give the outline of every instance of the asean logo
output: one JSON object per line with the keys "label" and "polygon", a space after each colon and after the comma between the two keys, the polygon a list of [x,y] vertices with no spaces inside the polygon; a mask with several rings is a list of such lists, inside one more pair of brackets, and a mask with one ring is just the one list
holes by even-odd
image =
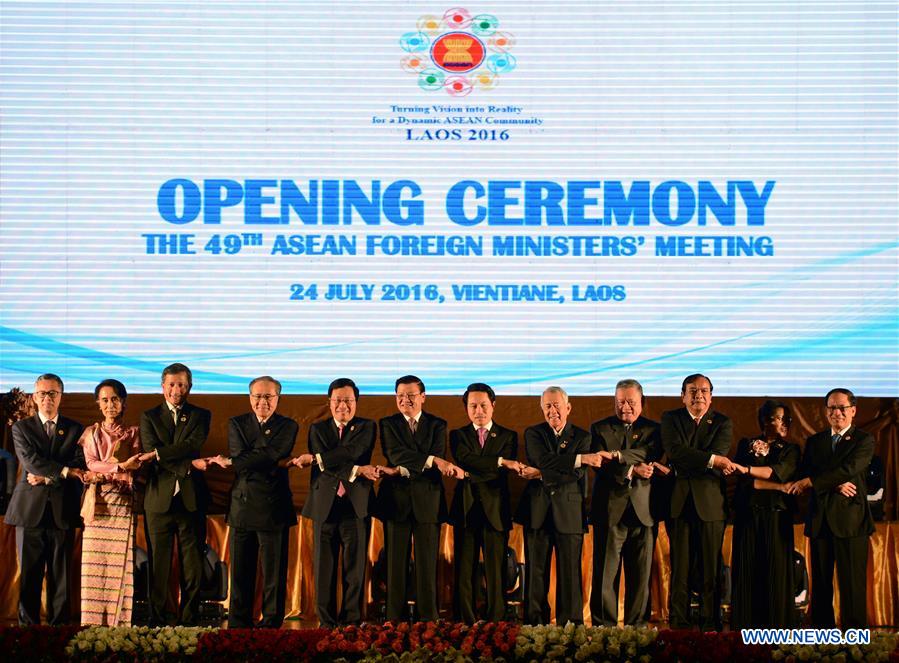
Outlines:
{"label": "asean logo", "polygon": [[443,16],[425,15],[417,19],[415,31],[404,33],[398,42],[405,53],[401,60],[403,71],[416,75],[419,88],[428,91],[445,90],[449,95],[459,97],[469,95],[474,89],[491,90],[499,84],[500,77],[516,69],[516,58],[509,52],[516,42],[514,36],[507,32],[499,30],[499,21],[494,15],[484,14],[473,16],[464,8],[454,8],[445,12]]}

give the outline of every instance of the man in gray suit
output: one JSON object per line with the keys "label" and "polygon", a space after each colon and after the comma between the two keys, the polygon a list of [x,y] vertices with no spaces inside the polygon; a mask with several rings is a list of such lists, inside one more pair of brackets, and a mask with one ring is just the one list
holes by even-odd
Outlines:
{"label": "man in gray suit", "polygon": [[615,415],[596,422],[591,426],[592,452],[598,452],[606,462],[596,469],[591,512],[594,536],[592,593],[590,603],[592,625],[616,626],[618,622],[618,591],[622,558],[625,574],[625,590],[624,623],[628,625],[645,625],[645,609],[649,596],[649,581],[653,550],[652,519],[649,506],[650,480],[653,473],[653,463],[660,455],[659,424],[642,416],[642,409],[645,401],[642,387],[637,380],[628,379],[617,382],[615,393]]}

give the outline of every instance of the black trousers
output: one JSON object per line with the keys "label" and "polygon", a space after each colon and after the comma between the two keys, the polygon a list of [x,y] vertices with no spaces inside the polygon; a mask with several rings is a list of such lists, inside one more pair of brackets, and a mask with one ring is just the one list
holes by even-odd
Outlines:
{"label": "black trousers", "polygon": [[38,527],[16,527],[16,542],[20,568],[20,579],[18,617],[20,625],[35,625],[40,623],[42,582],[46,573],[47,591],[47,618],[50,625],[67,624],[70,618],[68,594],[68,570],[72,548],[71,531],[57,528],[53,518],[51,506],[48,502]]}
{"label": "black trousers", "polygon": [[406,585],[407,567],[410,556],[410,543],[414,543],[416,603],[419,619],[423,621],[436,621],[439,617],[437,602],[437,584],[436,577],[440,527],[439,523],[422,523],[414,520],[414,516],[409,520],[398,521],[391,520],[385,521],[385,539],[387,562],[387,586],[386,617],[388,621],[400,621],[405,619],[407,589]]}
{"label": "black trousers", "polygon": [[176,536],[181,567],[181,582],[180,623],[190,625],[199,623],[199,599],[202,577],[202,554],[206,539],[200,537],[205,531],[205,514],[201,511],[191,512],[186,509],[179,495],[174,495],[170,508],[166,513],[145,512],[145,527],[151,564],[150,619],[151,624],[160,624],[166,621],[166,606],[168,595],[169,576],[172,564],[172,552]]}
{"label": "black trousers", "polygon": [[834,536],[825,519],[819,535],[810,539],[812,576],[811,581],[811,618],[813,626],[819,628],[831,628],[835,626],[835,617],[833,609],[833,573],[835,565],[839,584],[841,629],[867,627],[866,601],[867,597],[867,577],[868,535],[843,538]]}
{"label": "black trousers", "polygon": [[622,565],[625,575],[624,625],[645,625],[645,613],[649,598],[649,583],[653,549],[654,545],[652,527],[643,525],[629,503],[619,523],[609,526],[594,525],[593,530],[594,534],[592,587],[590,604],[592,625],[618,626],[618,593]]}
{"label": "black trousers", "polygon": [[[364,602],[364,584],[370,524],[370,518],[358,519],[350,499],[336,498],[327,519],[323,522],[317,521],[313,522],[314,538],[314,577],[316,600],[316,610],[321,626],[332,629],[340,624],[357,624],[361,622]],[[337,563],[342,549],[341,568],[342,605],[338,613],[337,607]]]}
{"label": "black trousers", "polygon": [[456,572],[456,593],[459,618],[468,624],[472,624],[480,619],[477,608],[481,595],[481,575],[478,564],[482,549],[484,558],[484,571],[483,576],[486,580],[487,608],[486,619],[490,621],[502,621],[505,615],[505,601],[502,572],[504,555],[506,546],[507,532],[495,530],[487,520],[479,504],[475,504],[467,515],[467,525],[455,528]]}
{"label": "black trousers", "polygon": [[569,534],[557,532],[551,518],[547,517],[541,529],[527,529],[525,533],[526,575],[525,622],[529,624],[547,624],[551,621],[548,598],[550,579],[550,568],[553,549],[556,553],[556,624],[563,625],[570,621],[576,624],[583,624],[583,602],[581,560],[583,544],[583,533]]}
{"label": "black trousers", "polygon": [[701,571],[700,613],[700,629],[721,631],[720,616],[721,595],[718,579],[725,525],[725,521],[702,521],[696,511],[692,495],[689,495],[680,515],[673,519],[673,537],[671,543],[671,628],[678,629],[690,628],[690,592],[689,581],[691,560],[698,557]]}
{"label": "black trousers", "polygon": [[262,621],[259,626],[267,628],[280,628],[284,620],[288,561],[288,527],[271,530],[254,530],[232,527],[230,531],[231,589],[229,607],[229,628],[250,628],[254,626],[254,610],[257,567],[261,564],[263,583]]}

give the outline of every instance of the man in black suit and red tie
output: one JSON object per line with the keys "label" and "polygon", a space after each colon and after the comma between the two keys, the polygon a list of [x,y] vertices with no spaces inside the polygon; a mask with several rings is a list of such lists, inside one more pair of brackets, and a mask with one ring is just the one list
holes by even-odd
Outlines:
{"label": "man in black suit and red tie", "polygon": [[842,628],[866,628],[868,538],[876,530],[867,500],[866,474],[874,454],[875,442],[871,435],[852,424],[856,413],[856,397],[849,389],[835,388],[825,396],[825,410],[829,428],[807,438],[799,473],[803,478],[791,484],[790,492],[795,494],[812,489],[805,531],[811,546],[811,625],[820,628],[831,628],[835,626],[833,606],[833,571],[836,566],[840,597],[840,620]]}
{"label": "man in black suit and red tie", "polygon": [[594,626],[618,626],[618,592],[622,563],[625,573],[624,625],[645,625],[645,612],[649,597],[649,584],[654,542],[652,528],[654,523],[650,510],[650,480],[654,472],[653,462],[661,455],[659,424],[642,416],[645,399],[642,387],[637,380],[620,380],[616,386],[614,398],[615,414],[591,425],[592,451],[601,453],[607,461],[597,470],[592,497],[591,519],[594,533],[593,572],[591,599],[591,620]]}
{"label": "man in black suit and red tie", "polygon": [[47,585],[47,619],[52,626],[69,622],[68,575],[72,545],[72,530],[81,526],[80,511],[82,483],[91,480],[91,474],[87,472],[82,448],[78,443],[83,431],[83,425],[58,414],[64,387],[60,376],[48,373],[37,378],[32,397],[37,406],[37,414],[14,423],[11,430],[14,446],[22,471],[14,490],[5,517],[5,523],[16,527],[16,540],[20,571],[18,618],[21,625],[40,624],[41,592],[45,574]]}
{"label": "man in black suit and red tie", "polygon": [[211,412],[186,402],[192,386],[192,373],[185,364],[175,363],[163,369],[161,385],[165,402],[141,414],[140,425],[141,444],[144,452],[139,459],[149,464],[145,501],[145,525],[151,563],[150,626],[166,625],[165,609],[169,590],[168,584],[174,541],[178,539],[181,574],[181,624],[196,625],[199,619],[199,602],[203,565],[202,557],[205,544],[205,522],[208,492],[202,475],[210,460],[200,457],[200,451],[209,433]]}
{"label": "man in black suit and red tie", "polygon": [[447,426],[444,420],[421,410],[426,397],[424,383],[417,376],[407,375],[398,379],[395,384],[398,413],[379,420],[381,444],[389,466],[380,468],[380,474],[387,477],[382,483],[378,497],[379,509],[384,521],[387,565],[387,585],[386,616],[388,621],[402,621],[406,605],[406,576],[410,553],[410,539],[414,544],[416,604],[420,621],[433,621],[438,619],[436,576],[440,527],[447,515],[442,476],[464,478],[463,470],[445,459]]}
{"label": "man in black suit and red tie", "polygon": [[[328,390],[331,418],[312,424],[308,438],[309,452],[295,459],[295,465],[312,467],[310,493],[302,512],[303,516],[313,520],[314,542],[313,554],[316,610],[321,626],[327,628],[360,623],[363,617],[365,567],[373,506],[373,483],[378,477],[378,469],[370,464],[376,433],[374,421],[355,416],[360,392],[355,383],[347,378],[339,378],[330,384]],[[342,549],[342,607],[337,611],[337,562]]]}
{"label": "man in black suit and red tie", "polygon": [[487,620],[502,621],[505,615],[505,607],[502,570],[508,534],[511,528],[511,508],[507,476],[509,470],[517,474],[523,468],[517,460],[517,433],[494,422],[495,394],[491,387],[482,383],[475,383],[468,386],[462,397],[471,424],[450,432],[450,447],[456,464],[465,471],[465,479],[457,483],[450,511],[450,519],[454,526],[456,561],[456,597],[461,619],[469,625],[480,619],[477,608],[481,585],[477,569],[481,551],[483,552],[487,594]]}
{"label": "man in black suit and red tie", "polygon": [[230,527],[230,563],[231,589],[229,611],[229,628],[253,628],[257,565],[261,559],[263,581],[262,620],[259,627],[280,628],[284,618],[286,597],[289,528],[297,523],[286,468],[281,462],[291,455],[299,429],[295,421],[276,412],[282,387],[279,381],[269,376],[260,376],[249,383],[250,412],[230,419],[228,427],[229,459],[214,457],[211,461],[234,470],[235,478],[231,493],[227,522]]}
{"label": "man in black suit and red tie", "polygon": [[550,615],[548,599],[551,557],[554,548],[556,553],[556,624],[561,625],[568,623],[583,624],[583,599],[581,562],[583,539],[587,521],[587,491],[586,466],[599,467],[602,461],[598,453],[590,453],[590,436],[588,432],[569,423],[567,419],[572,407],[563,388],[552,386],[542,392],[540,404],[546,422],[525,430],[526,454],[529,467],[521,471],[521,476],[530,480],[521,499],[515,520],[525,527],[526,577],[525,622],[529,624],[549,624]]}
{"label": "man in black suit and red tie", "polygon": [[671,516],[673,523],[671,542],[672,573],[671,578],[671,627],[675,629],[690,628],[690,602],[689,571],[692,559],[698,556],[701,579],[700,629],[705,630],[720,630],[720,591],[718,580],[726,515],[724,475],[734,471],[733,464],[727,457],[733,441],[732,423],[728,417],[711,409],[713,385],[707,376],[694,374],[683,379],[681,396],[685,407],[663,413],[661,423],[661,441],[676,476],[671,499]]}

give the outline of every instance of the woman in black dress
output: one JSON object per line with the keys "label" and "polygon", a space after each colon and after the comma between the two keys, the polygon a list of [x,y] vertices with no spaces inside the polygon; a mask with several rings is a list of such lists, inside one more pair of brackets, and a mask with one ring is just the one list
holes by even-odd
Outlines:
{"label": "woman in black dress", "polygon": [[731,628],[770,627],[788,628],[794,625],[793,540],[793,519],[796,508],[794,498],[785,492],[786,484],[793,479],[800,459],[799,446],[786,441],[791,421],[790,409],[780,401],[767,400],[757,414],[762,435],[754,438],[744,438],[739,443],[735,461],[740,476],[735,496],[735,519],[732,550],[733,590]]}

